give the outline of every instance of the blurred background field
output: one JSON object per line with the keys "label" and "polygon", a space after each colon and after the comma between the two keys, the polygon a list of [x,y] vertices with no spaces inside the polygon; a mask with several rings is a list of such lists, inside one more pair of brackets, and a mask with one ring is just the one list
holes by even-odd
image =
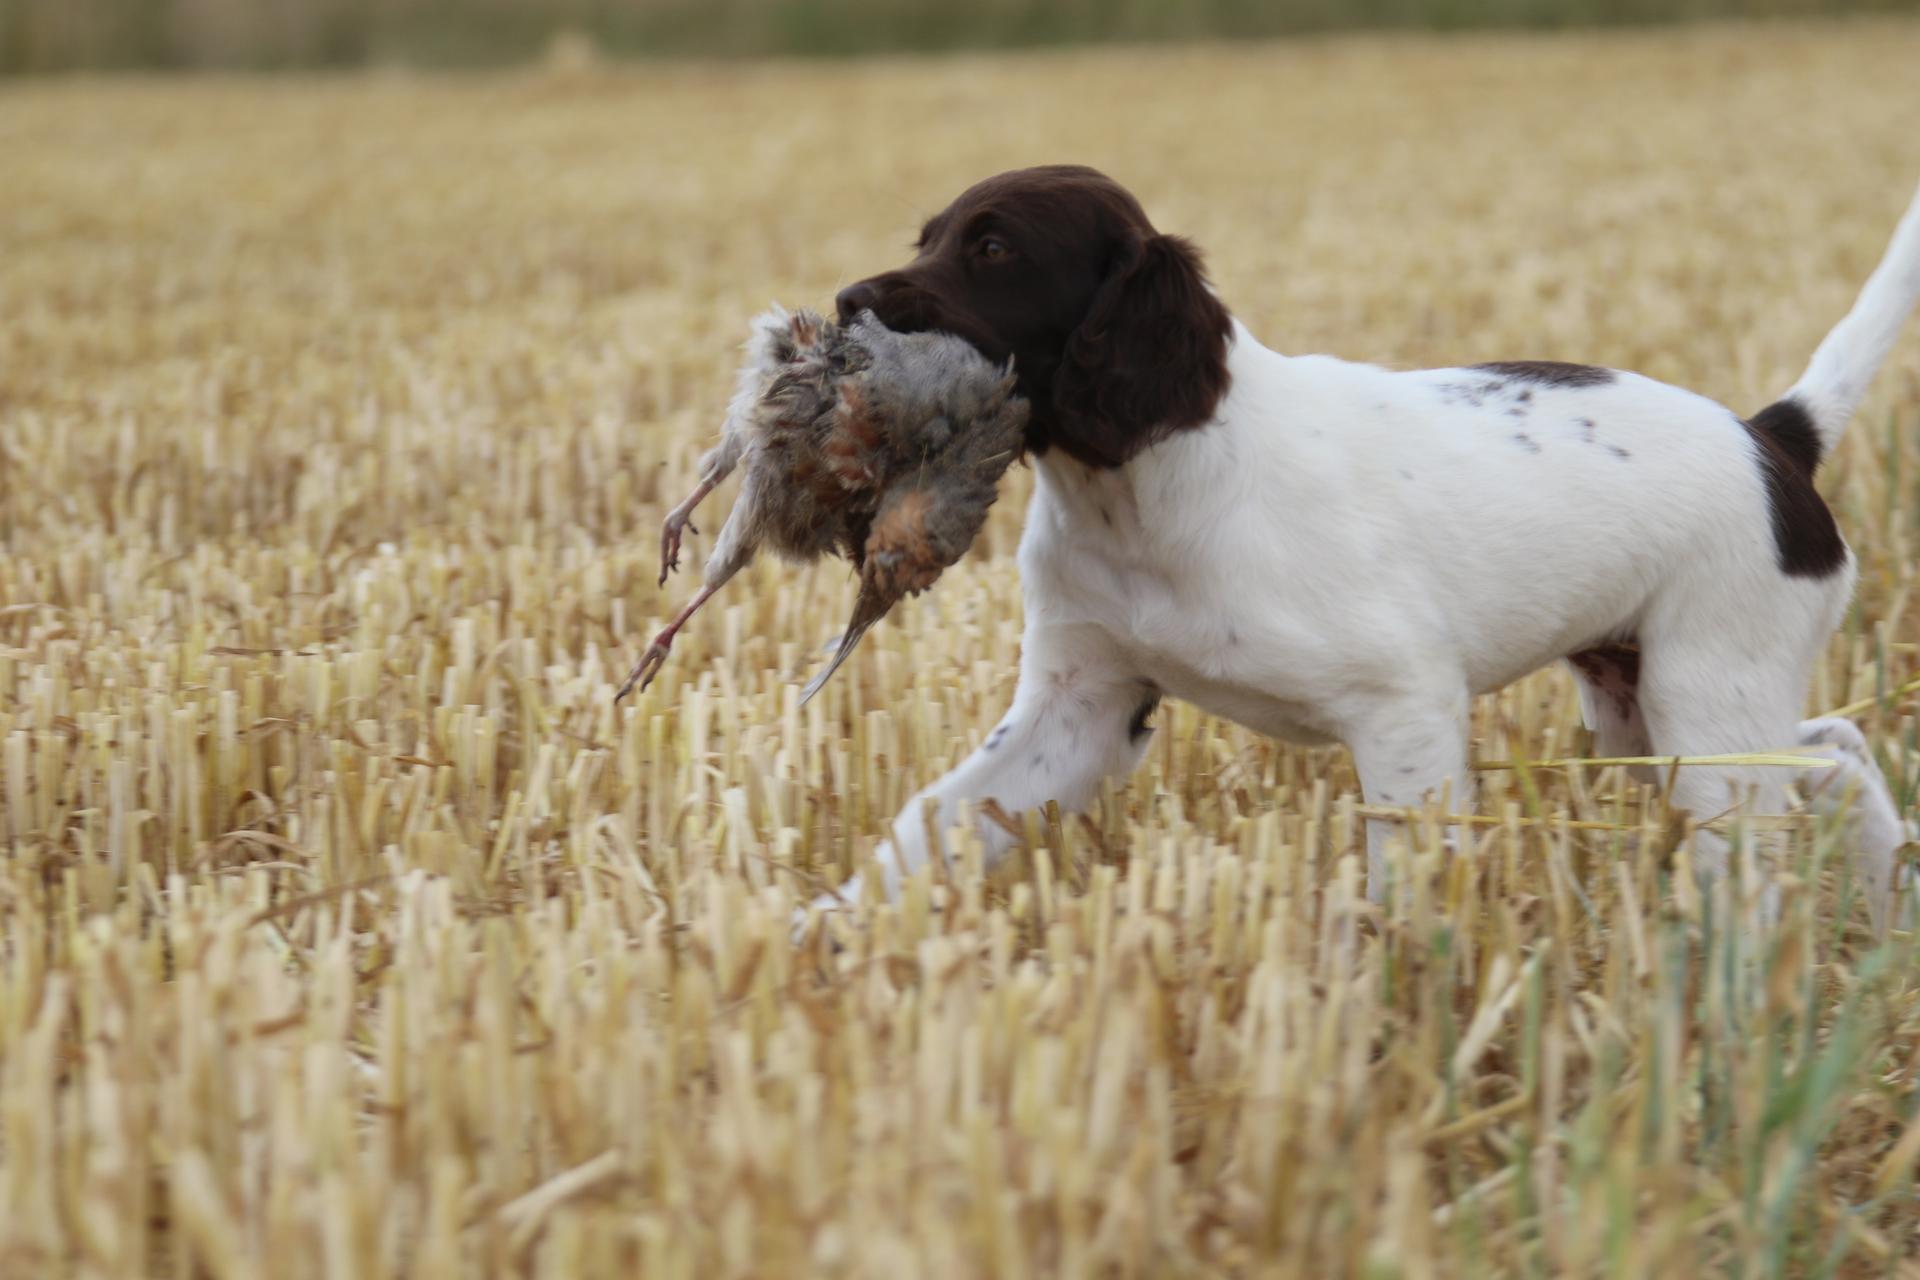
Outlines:
{"label": "blurred background field", "polygon": [[[717,429],[744,321],[769,300],[826,303],[838,285],[899,260],[920,220],[980,175],[1038,161],[1087,161],[1132,186],[1160,225],[1196,238],[1229,305],[1272,346],[1404,365],[1558,357],[1641,369],[1752,411],[1788,384],[1879,257],[1920,172],[1920,22],[1887,17],[1575,35],[1341,36],[1307,42],[785,63],[562,62],[502,72],[24,79],[0,90],[0,1276],[1583,1275],[1920,1275],[1920,958],[1911,934],[1871,940],[1828,831],[1797,824],[1779,937],[1740,929],[1724,893],[1701,895],[1661,805],[1611,772],[1488,773],[1480,844],[1450,860],[1418,823],[1389,909],[1359,896],[1354,778],[1344,752],[1297,750],[1170,705],[1145,767],[1085,821],[1046,817],[997,875],[970,866],[841,926],[842,951],[788,945],[789,909],[855,867],[904,798],[979,742],[1011,696],[1021,615],[1012,555],[1031,475],[1017,469],[976,555],[879,627],[803,715],[793,699],[852,600],[845,568],[759,565],[689,628],[657,685],[616,709],[611,689],[691,581],[655,586],[658,522]],[[1852,707],[1911,813],[1920,772],[1911,681],[1920,670],[1920,335],[1907,334],[1822,480],[1863,567],[1857,607],[1819,665],[1809,711]],[[1476,757],[1551,759],[1586,747],[1566,675],[1545,671],[1475,709]]]}
{"label": "blurred background field", "polygon": [[559,37],[625,56],[834,54],[1136,41],[1231,39],[1354,29],[1562,28],[1679,22],[1713,18],[1804,17],[1866,11],[1916,11],[1920,0],[36,0],[34,0],[0,3],[0,71],[178,67],[304,67],[399,63],[437,66],[511,63],[535,56]]}

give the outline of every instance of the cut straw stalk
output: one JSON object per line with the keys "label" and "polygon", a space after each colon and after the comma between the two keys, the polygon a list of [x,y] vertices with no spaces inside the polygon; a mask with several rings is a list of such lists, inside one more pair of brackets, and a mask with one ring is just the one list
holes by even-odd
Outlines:
{"label": "cut straw stalk", "polygon": [[1835,767],[1836,761],[1810,754],[1816,748],[1790,748],[1772,752],[1696,756],[1578,757],[1529,761],[1515,760],[1475,762],[1472,767],[1477,770],[1492,771],[1534,769],[1564,769],[1633,766],[1681,767],[1690,766],[1787,767],[1802,769],[1819,769]]}
{"label": "cut straw stalk", "polygon": [[525,1248],[556,1209],[569,1200],[588,1193],[605,1182],[620,1175],[623,1158],[618,1150],[610,1150],[556,1176],[503,1206],[498,1212],[501,1220],[510,1230],[516,1251]]}
{"label": "cut straw stalk", "polygon": [[[1553,816],[1537,817],[1494,815],[1425,810],[1417,807],[1398,807],[1355,802],[1350,809],[1355,815],[1372,819],[1410,823],[1431,822],[1443,826],[1505,827],[1596,832],[1644,832],[1662,830],[1662,820],[1652,811],[1640,822],[1611,822]],[[1804,825],[1804,818],[1790,815],[1751,815],[1742,820],[1758,829],[1796,829]],[[1703,825],[1716,825],[1715,819]]]}
{"label": "cut straw stalk", "polygon": [[1910,693],[1920,692],[1920,677],[1914,677],[1883,694],[1868,697],[1841,706],[1824,713],[1827,717],[1848,718],[1874,708],[1889,706],[1896,700]]}

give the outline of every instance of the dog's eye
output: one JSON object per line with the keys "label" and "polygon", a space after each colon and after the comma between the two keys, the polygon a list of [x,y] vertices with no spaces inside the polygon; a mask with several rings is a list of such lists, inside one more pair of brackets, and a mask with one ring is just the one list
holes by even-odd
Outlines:
{"label": "dog's eye", "polygon": [[1011,249],[1003,239],[990,235],[983,238],[978,242],[977,251],[980,257],[990,261],[1002,259],[1006,257],[1011,253]]}

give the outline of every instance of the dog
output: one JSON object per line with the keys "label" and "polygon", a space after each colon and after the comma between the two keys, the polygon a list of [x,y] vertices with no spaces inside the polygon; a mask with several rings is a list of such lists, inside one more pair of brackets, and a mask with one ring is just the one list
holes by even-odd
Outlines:
{"label": "dog", "polygon": [[[1846,719],[1800,720],[1812,667],[1849,605],[1856,562],[1813,482],[1920,294],[1920,192],[1853,308],[1819,346],[1798,383],[1748,419],[1698,394],[1622,370],[1530,359],[1413,372],[1268,350],[1232,315],[1211,287],[1192,243],[1154,229],[1137,199],[1100,171],[1047,165],[982,180],[925,224],[911,263],[847,286],[835,300],[843,320],[870,309],[889,328],[956,333],[994,362],[1011,360],[1031,410],[1024,439],[1037,475],[1018,555],[1026,617],[1012,708],[969,757],[910,801],[875,856],[882,891],[892,899],[967,814],[990,861],[1013,843],[1004,818],[1055,801],[1071,813],[1141,761],[1157,703],[1171,696],[1286,742],[1347,745],[1370,804],[1471,803],[1467,748],[1469,700],[1559,660],[1569,664],[1600,756],[1702,756],[1814,747],[1833,767],[1804,771],[1816,804],[1843,809],[1875,922],[1884,927],[1904,824],[1858,729]],[[1733,811],[1784,813],[1795,769],[1693,765],[1674,771],[1672,802],[1702,822]],[[1389,823],[1368,822],[1368,891],[1378,901],[1387,893]],[[1695,835],[1696,866],[1707,876],[1726,870],[1728,841],[1703,826]],[[858,876],[813,905],[828,910],[860,895]]]}

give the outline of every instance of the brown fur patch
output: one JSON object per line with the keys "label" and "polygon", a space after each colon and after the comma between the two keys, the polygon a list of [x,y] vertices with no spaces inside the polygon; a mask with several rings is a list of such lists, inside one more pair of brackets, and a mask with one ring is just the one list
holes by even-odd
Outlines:
{"label": "brown fur patch", "polygon": [[1476,364],[1472,368],[1516,380],[1551,386],[1588,387],[1604,385],[1615,380],[1614,370],[1588,365],[1555,361],[1502,361]]}
{"label": "brown fur patch", "polygon": [[1602,644],[1568,655],[1567,661],[1584,675],[1598,683],[1613,680],[1630,687],[1638,684],[1641,654],[1637,642],[1625,641]]}
{"label": "brown fur patch", "polygon": [[1597,693],[1611,700],[1618,715],[1624,719],[1632,716],[1636,703],[1641,664],[1641,651],[1636,640],[1609,642],[1568,655],[1566,660]]}
{"label": "brown fur patch", "polygon": [[1824,577],[1840,569],[1847,560],[1847,548],[1831,512],[1814,485],[1814,471],[1820,460],[1820,442],[1814,423],[1803,407],[1790,398],[1771,405],[1743,424],[1756,444],[1768,497],[1778,566],[1787,576]]}

